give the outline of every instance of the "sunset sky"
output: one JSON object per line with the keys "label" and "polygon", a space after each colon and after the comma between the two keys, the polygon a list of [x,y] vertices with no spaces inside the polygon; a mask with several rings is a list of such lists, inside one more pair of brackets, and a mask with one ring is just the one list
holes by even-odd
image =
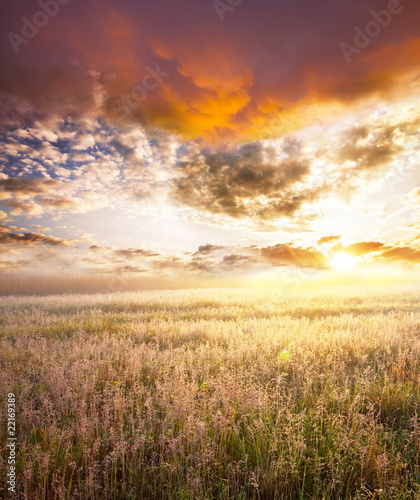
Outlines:
{"label": "sunset sky", "polygon": [[376,280],[418,281],[420,266],[420,9],[419,0],[293,0],[122,0],[44,0],[36,1],[9,2],[1,17],[0,135],[0,274],[17,276],[109,276],[183,280],[236,279],[264,280],[321,277],[350,279],[358,274]]}

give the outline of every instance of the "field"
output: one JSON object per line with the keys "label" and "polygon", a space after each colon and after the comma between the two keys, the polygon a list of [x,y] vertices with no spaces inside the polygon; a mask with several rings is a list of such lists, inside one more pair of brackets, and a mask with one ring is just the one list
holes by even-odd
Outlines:
{"label": "field", "polygon": [[[221,289],[181,291],[162,296],[160,292],[149,292],[37,297],[7,297],[0,299],[1,418],[2,486],[5,498],[105,500],[110,499],[262,499],[365,499],[420,499],[420,426],[419,419],[420,383],[420,301],[416,293],[338,294],[282,294],[278,292]],[[17,496],[6,491],[7,450],[7,393],[16,395],[17,436]]]}

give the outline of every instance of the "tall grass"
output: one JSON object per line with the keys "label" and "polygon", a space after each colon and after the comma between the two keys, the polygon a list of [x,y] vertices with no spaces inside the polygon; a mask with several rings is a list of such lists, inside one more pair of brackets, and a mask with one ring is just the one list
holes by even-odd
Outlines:
{"label": "tall grass", "polygon": [[[1,416],[5,423],[6,395],[12,391],[17,397],[19,447],[18,470],[19,496],[28,500],[49,499],[257,499],[365,499],[404,500],[420,498],[420,428],[419,423],[420,323],[418,294],[331,297],[312,295],[280,296],[241,290],[183,291],[152,301],[156,294],[147,292],[106,295],[4,298],[0,301]],[[5,477],[6,448],[2,447],[1,475]],[[6,425],[0,429],[1,444],[6,442]]]}

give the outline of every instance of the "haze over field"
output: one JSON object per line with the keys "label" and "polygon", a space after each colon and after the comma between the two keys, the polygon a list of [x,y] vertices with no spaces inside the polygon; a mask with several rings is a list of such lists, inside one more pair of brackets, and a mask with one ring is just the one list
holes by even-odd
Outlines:
{"label": "haze over field", "polygon": [[419,3],[411,0],[331,2],[257,0],[200,2],[162,0],[151,2],[106,0],[25,2],[9,3],[1,18],[0,134],[2,143],[0,155],[0,269],[4,291],[23,290],[31,283],[51,283],[51,289],[101,288],[115,290],[130,288],[133,279],[147,287],[208,286],[231,284],[261,286],[269,280],[281,283],[417,283],[420,258],[420,200],[419,137],[420,71]]}

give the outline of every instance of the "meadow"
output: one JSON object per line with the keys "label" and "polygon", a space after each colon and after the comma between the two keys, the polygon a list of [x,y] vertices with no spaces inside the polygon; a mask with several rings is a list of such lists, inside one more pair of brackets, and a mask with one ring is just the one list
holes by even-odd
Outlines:
{"label": "meadow", "polygon": [[[6,498],[103,500],[112,499],[143,499],[300,500],[359,499],[410,500],[420,498],[420,433],[419,412],[420,390],[420,302],[418,293],[317,293],[283,294],[277,291],[223,290],[183,290],[162,296],[162,292],[143,292],[35,297],[4,297],[0,299],[1,427],[0,431],[2,492]],[[17,464],[18,495],[8,495],[6,488],[6,414],[8,393],[15,393],[18,437]]]}

